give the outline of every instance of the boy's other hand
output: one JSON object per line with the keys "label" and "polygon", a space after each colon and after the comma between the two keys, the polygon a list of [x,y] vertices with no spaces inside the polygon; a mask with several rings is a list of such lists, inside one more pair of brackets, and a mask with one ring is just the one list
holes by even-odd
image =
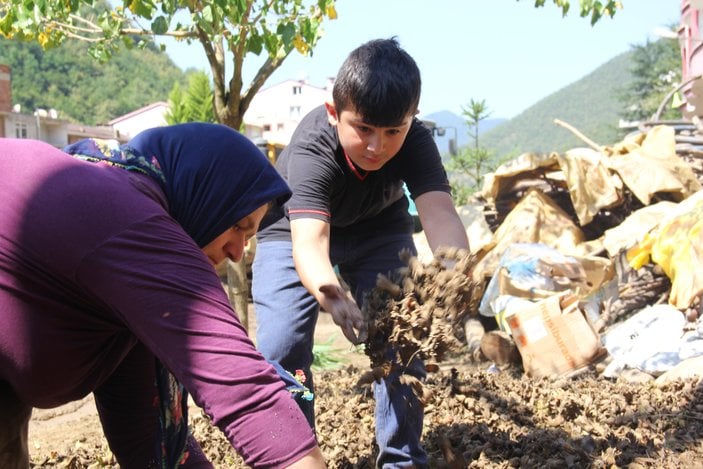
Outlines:
{"label": "boy's other hand", "polygon": [[[321,303],[322,308],[332,315],[334,323],[340,326],[345,337],[354,345],[361,343],[366,339],[366,326],[361,311],[349,293],[337,285],[324,285],[319,288],[320,293],[324,294],[324,299]],[[358,336],[355,331],[358,330]]]}

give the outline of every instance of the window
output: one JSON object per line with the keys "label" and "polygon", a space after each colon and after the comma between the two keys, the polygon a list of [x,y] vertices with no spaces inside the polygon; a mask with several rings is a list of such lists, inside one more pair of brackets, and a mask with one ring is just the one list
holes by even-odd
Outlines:
{"label": "window", "polygon": [[289,111],[291,119],[292,118],[299,118],[301,115],[301,106],[291,106]]}
{"label": "window", "polygon": [[298,95],[302,94],[302,86],[298,85],[294,85],[296,86],[293,86],[293,95]]}
{"label": "window", "polygon": [[271,129],[271,125],[269,124],[264,124],[263,127],[263,131],[270,131]]}
{"label": "window", "polygon": [[15,123],[15,137],[18,138],[28,138],[27,125],[26,123],[22,123],[19,122]]}

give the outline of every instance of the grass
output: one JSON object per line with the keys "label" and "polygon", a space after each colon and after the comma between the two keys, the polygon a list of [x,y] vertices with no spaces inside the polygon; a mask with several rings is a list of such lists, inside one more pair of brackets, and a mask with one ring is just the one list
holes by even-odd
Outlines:
{"label": "grass", "polygon": [[335,335],[331,335],[325,342],[313,345],[313,358],[312,369],[316,371],[336,369],[345,364],[347,360],[342,355],[344,351],[334,346]]}

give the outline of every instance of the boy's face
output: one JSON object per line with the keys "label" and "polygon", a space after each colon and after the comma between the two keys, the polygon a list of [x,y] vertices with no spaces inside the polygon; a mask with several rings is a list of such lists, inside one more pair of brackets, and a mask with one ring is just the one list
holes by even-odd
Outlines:
{"label": "boy's face", "polygon": [[354,110],[345,110],[338,114],[333,103],[327,102],[326,107],[330,124],[337,127],[340,142],[347,155],[355,165],[366,171],[374,171],[380,169],[397,154],[403,144],[411,126],[414,114],[408,114],[398,126],[388,127],[377,127],[366,124],[360,115]]}

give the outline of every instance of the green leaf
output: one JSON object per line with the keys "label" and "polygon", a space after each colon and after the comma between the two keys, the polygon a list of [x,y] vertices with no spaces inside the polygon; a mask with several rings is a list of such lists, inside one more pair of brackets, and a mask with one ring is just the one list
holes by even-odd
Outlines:
{"label": "green leaf", "polygon": [[335,338],[335,335],[331,335],[323,344],[314,344],[313,349],[313,359],[312,368],[316,370],[322,370],[338,368],[346,362],[345,358],[338,356],[343,351],[333,347]]}
{"label": "green leaf", "polygon": [[165,34],[168,30],[169,24],[167,20],[164,16],[158,16],[151,24],[151,28],[152,32],[156,35],[161,35]]}
{"label": "green leaf", "polygon": [[246,10],[247,6],[247,4],[246,0],[234,0],[234,3],[238,11],[242,13]]}
{"label": "green leaf", "polygon": [[153,14],[154,10],[153,4],[140,0],[132,0],[124,4],[134,15],[142,17],[149,20],[151,19]]}
{"label": "green leaf", "polygon": [[282,37],[283,44],[288,45],[292,44],[294,38],[296,34],[296,29],[294,24],[290,22],[286,22],[288,23],[278,25],[277,33]]}
{"label": "green leaf", "polygon": [[205,22],[212,23],[214,16],[213,12],[212,7],[211,5],[206,5],[203,9],[201,13],[202,18]]}
{"label": "green leaf", "polygon": [[179,8],[179,4],[177,0],[163,0],[161,3],[161,11],[166,14],[171,15],[173,15]]}
{"label": "green leaf", "polygon": [[264,42],[261,36],[257,34],[251,34],[247,40],[247,50],[255,54],[256,55],[260,55],[263,49]]}

